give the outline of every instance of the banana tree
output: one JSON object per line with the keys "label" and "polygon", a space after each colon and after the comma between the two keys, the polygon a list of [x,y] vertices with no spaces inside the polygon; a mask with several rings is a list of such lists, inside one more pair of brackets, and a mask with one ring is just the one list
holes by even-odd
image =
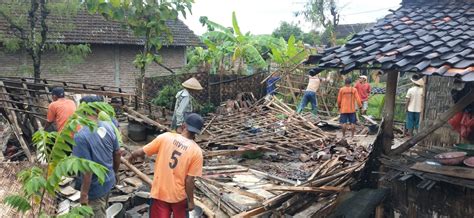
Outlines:
{"label": "banana tree", "polygon": [[279,68],[283,70],[287,70],[294,67],[300,63],[307,58],[308,54],[302,42],[300,41],[297,42],[294,36],[292,34],[286,44],[284,38],[280,38],[281,42],[276,45],[274,44],[271,45],[271,57],[274,62],[278,64]]}
{"label": "banana tree", "polygon": [[256,47],[257,43],[254,36],[249,33],[243,34],[240,29],[235,12],[232,13],[232,28],[227,28],[204,17],[200,18],[201,23],[207,26],[209,31],[203,35],[202,39],[210,51],[215,54],[216,61],[220,67],[224,65],[227,57],[231,57],[231,65],[234,66],[238,61],[238,71],[241,71],[243,63],[256,68],[265,68],[267,64]]}

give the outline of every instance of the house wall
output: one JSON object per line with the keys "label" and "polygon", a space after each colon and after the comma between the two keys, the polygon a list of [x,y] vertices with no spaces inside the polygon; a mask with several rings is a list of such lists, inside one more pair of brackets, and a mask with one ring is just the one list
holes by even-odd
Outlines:
{"label": "house wall", "polygon": [[[138,71],[134,66],[133,61],[140,50],[140,46],[122,45],[91,45],[91,53],[80,62],[75,62],[75,64],[66,64],[59,54],[52,52],[46,52],[43,57],[42,70],[42,78],[103,85],[117,86],[122,87],[124,91],[133,91],[135,86],[135,76]],[[0,75],[11,76],[20,76],[31,77],[32,67],[30,58],[25,52],[7,53],[0,49]],[[162,64],[174,70],[182,68],[185,64],[186,47],[165,47],[160,50],[163,60]],[[154,63],[147,68],[147,77],[171,74],[170,72]]]}
{"label": "house wall", "polygon": [[[454,78],[442,77],[435,76],[431,76],[427,78],[425,94],[425,106],[420,128],[420,131],[426,128],[429,128],[440,115],[441,114],[446,111],[454,104],[451,95],[451,91],[453,87]],[[422,144],[428,146],[451,146],[455,143],[459,143],[459,134],[451,129],[451,127],[447,123],[431,134],[424,140],[423,140]]]}

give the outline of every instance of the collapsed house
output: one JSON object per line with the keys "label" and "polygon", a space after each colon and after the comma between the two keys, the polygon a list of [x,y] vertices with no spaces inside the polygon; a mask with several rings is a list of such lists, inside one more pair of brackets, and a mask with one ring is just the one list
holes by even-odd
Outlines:
{"label": "collapsed house", "polygon": [[[318,64],[322,68],[337,69],[343,74],[359,69],[379,69],[384,71],[387,76],[384,117],[385,125],[382,130],[384,137],[379,144],[375,143],[374,147],[381,146],[373,163],[379,167],[381,163],[387,174],[381,178],[384,182],[378,185],[392,188],[391,196],[386,202],[386,215],[392,216],[394,211],[405,216],[433,216],[433,214],[464,217],[472,215],[472,178],[474,170],[468,167],[434,166],[429,164],[436,154],[452,149],[451,144],[459,142],[458,134],[453,132],[447,124],[448,120],[474,101],[474,92],[469,90],[474,78],[474,5],[474,1],[456,1],[442,0],[438,1],[404,0],[401,7],[385,17],[370,28],[358,33],[344,45],[328,49],[322,53],[309,58],[308,63]],[[421,131],[409,140],[397,147],[392,147],[393,131],[393,119],[398,72],[413,72],[426,77],[424,120]],[[454,102],[450,93],[456,80],[464,84],[468,91],[463,97]],[[409,149],[417,144],[423,144],[423,138],[430,147]],[[449,145],[443,148],[434,148],[441,145]],[[433,134],[431,134],[440,127],[444,128]],[[460,173],[449,173],[457,170]],[[379,157],[383,154],[388,156]]]}

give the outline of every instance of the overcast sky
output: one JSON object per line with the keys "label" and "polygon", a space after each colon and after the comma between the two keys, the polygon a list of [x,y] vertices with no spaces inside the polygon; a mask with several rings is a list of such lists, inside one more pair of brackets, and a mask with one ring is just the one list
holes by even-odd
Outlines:
{"label": "overcast sky", "polygon": [[[195,0],[192,10],[193,14],[187,17],[184,21],[198,36],[207,30],[199,24],[199,17],[206,16],[211,20],[226,26],[231,26],[232,11],[236,12],[240,28],[244,33],[249,31],[253,34],[270,34],[273,30],[279,26],[280,22],[285,21],[299,23],[302,28],[307,31],[311,29],[311,25],[300,19],[294,17],[294,12],[301,10],[307,0]],[[338,5],[341,9],[340,24],[356,23],[373,22],[389,13],[388,9],[396,9],[400,6],[401,0],[338,0]]]}

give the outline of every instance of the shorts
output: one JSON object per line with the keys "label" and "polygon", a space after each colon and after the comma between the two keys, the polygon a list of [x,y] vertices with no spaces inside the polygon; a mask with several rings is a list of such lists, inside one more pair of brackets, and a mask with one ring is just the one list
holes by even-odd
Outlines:
{"label": "shorts", "polygon": [[408,129],[417,129],[419,128],[420,116],[420,112],[407,112],[406,127]]}
{"label": "shorts", "polygon": [[341,115],[340,113],[340,118],[339,120],[341,124],[349,123],[354,124],[357,122],[356,114],[354,113],[342,113]]}
{"label": "shorts", "polygon": [[171,217],[171,213],[173,213],[173,217],[176,218],[183,218],[187,217],[187,199],[184,200],[176,203],[170,203],[163,201],[155,199],[152,199],[152,204],[150,210],[150,218],[167,218]]}

